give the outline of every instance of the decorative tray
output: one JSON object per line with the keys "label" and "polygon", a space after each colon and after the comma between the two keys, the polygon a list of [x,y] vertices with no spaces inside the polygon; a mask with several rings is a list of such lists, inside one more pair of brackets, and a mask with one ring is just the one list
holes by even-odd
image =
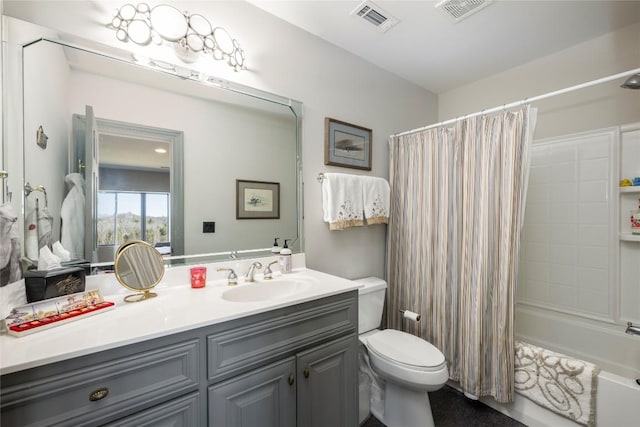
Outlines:
{"label": "decorative tray", "polygon": [[104,300],[100,290],[91,290],[48,299],[13,308],[8,316],[3,321],[8,333],[14,336],[23,336],[94,315],[115,308],[115,303]]}

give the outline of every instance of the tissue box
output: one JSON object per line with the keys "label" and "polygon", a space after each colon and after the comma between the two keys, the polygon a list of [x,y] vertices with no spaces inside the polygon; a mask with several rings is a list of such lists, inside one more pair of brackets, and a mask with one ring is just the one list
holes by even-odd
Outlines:
{"label": "tissue box", "polygon": [[85,281],[86,273],[84,269],[79,267],[70,267],[66,268],[44,271],[36,270],[26,271],[24,275],[26,290],[26,298],[29,303],[79,292],[85,291]]}

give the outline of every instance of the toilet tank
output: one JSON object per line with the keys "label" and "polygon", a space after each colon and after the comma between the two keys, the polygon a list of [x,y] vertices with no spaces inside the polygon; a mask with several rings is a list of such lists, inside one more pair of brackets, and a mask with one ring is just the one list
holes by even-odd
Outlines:
{"label": "toilet tank", "polygon": [[354,280],[363,286],[359,289],[359,312],[358,310],[359,322],[358,333],[360,334],[378,328],[381,322],[386,292],[387,284],[382,278],[371,277]]}

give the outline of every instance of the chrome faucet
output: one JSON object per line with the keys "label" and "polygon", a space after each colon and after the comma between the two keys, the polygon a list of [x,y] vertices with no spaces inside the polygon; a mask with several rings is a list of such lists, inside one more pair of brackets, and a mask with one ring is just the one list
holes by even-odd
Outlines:
{"label": "chrome faucet", "polygon": [[229,273],[227,279],[227,283],[229,286],[238,284],[237,283],[237,276],[233,269],[229,268],[217,268],[217,272],[228,271]]}
{"label": "chrome faucet", "polygon": [[[640,335],[640,326],[634,326],[631,322],[627,322],[627,327],[625,331],[626,334],[635,335]],[[634,381],[640,386],[640,378],[638,378]]]}
{"label": "chrome faucet", "polygon": [[246,275],[245,276],[245,282],[253,282],[255,281],[254,277],[256,269],[261,269],[263,265],[259,262],[253,262],[250,266],[248,271]]}
{"label": "chrome faucet", "polygon": [[631,323],[633,322],[627,322],[627,327],[625,333],[632,335],[640,335],[640,326],[635,326]]}
{"label": "chrome faucet", "polygon": [[272,279],[272,273],[271,266],[279,262],[276,260],[271,262],[267,265],[267,266],[264,271],[264,278],[265,280]]}

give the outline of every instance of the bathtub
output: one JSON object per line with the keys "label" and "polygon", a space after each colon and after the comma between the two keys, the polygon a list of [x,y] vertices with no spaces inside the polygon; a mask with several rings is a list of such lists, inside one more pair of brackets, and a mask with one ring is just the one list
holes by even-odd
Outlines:
{"label": "bathtub", "polygon": [[[596,427],[635,427],[640,426],[640,385],[636,384],[635,379],[626,378],[606,371],[601,371],[598,377],[598,386],[596,400]],[[530,427],[575,427],[581,425],[566,418],[556,414],[538,405],[532,401],[516,393],[514,402],[509,404],[501,404],[490,398],[481,398],[480,401],[500,412]]]}

